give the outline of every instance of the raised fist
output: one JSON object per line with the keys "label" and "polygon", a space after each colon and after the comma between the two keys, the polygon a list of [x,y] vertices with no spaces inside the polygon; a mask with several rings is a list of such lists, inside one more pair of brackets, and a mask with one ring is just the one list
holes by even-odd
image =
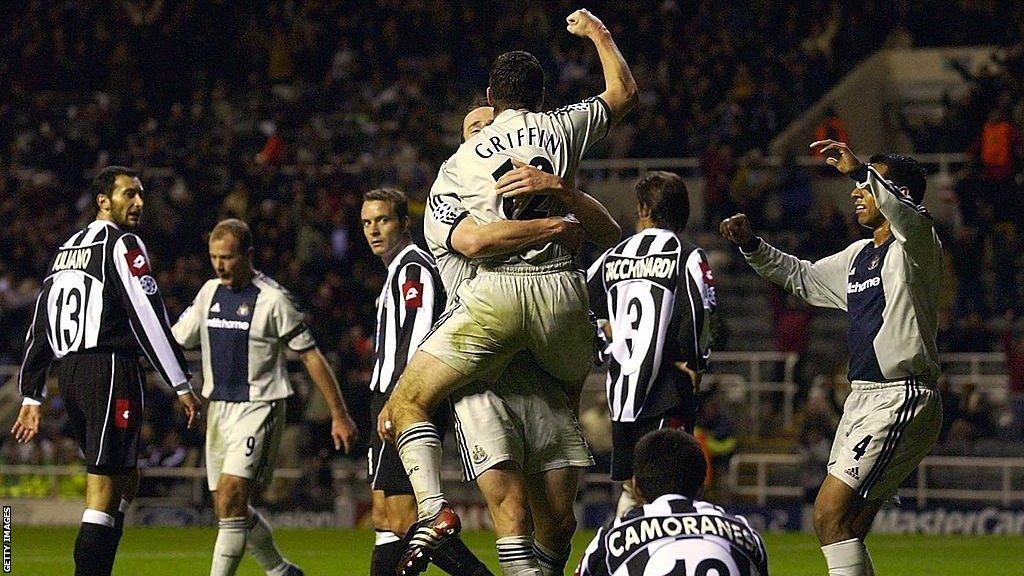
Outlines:
{"label": "raised fist", "polygon": [[582,37],[590,37],[594,34],[602,29],[604,25],[598,18],[585,9],[579,9],[571,14],[566,18],[567,24],[567,29],[571,34]]}

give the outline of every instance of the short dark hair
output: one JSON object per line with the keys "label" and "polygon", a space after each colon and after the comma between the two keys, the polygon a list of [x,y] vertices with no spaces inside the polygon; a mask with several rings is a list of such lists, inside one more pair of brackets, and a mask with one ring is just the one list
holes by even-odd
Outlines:
{"label": "short dark hair", "polygon": [[638,205],[648,211],[651,219],[656,226],[678,232],[684,229],[688,221],[690,209],[687,189],[683,180],[678,174],[664,171],[650,171],[636,183],[635,188]]}
{"label": "short dark hair", "polygon": [[697,440],[690,434],[681,430],[665,428],[648,433],[639,440],[634,451],[634,484],[645,501],[650,502],[666,494],[676,494],[693,499],[700,493],[707,473],[707,460]]}
{"label": "short dark hair", "polygon": [[910,157],[895,153],[884,153],[874,155],[869,159],[869,163],[874,164],[878,163],[886,165],[887,169],[886,178],[898,186],[908,188],[912,199],[919,206],[922,202],[925,194],[927,183],[927,173],[923,166],[916,160]]}
{"label": "short dark hair", "polygon": [[371,190],[365,193],[363,197],[363,202],[372,201],[379,201],[391,203],[398,218],[403,220],[408,218],[408,199],[405,193],[398,189],[385,187]]}
{"label": "short dark hair", "polygon": [[239,242],[240,252],[244,254],[248,252],[253,246],[253,237],[250,228],[246,222],[236,218],[230,218],[222,221],[215,225],[209,236],[211,240],[219,238],[226,234],[234,236]]}
{"label": "short dark hair", "polygon": [[92,181],[90,185],[90,195],[95,200],[96,196],[101,195],[110,196],[113,190],[115,182],[118,176],[127,176],[131,178],[137,178],[139,173],[129,168],[121,166],[108,166],[102,170]]}
{"label": "short dark hair", "polygon": [[489,83],[491,99],[497,113],[507,109],[519,109],[524,108],[534,111],[539,111],[543,99],[545,80],[544,72],[537,58],[525,51],[511,51],[498,56],[492,67],[489,78]]}

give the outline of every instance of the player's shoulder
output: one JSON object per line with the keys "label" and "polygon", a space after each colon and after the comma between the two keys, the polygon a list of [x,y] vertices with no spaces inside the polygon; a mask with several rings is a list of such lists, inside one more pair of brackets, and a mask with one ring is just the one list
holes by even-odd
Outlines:
{"label": "player's shoulder", "polygon": [[573,103],[548,111],[541,113],[550,116],[558,116],[570,114],[574,112],[585,112],[591,109],[596,105],[604,108],[606,112],[610,112],[608,105],[603,99],[598,96],[593,96],[578,102]]}
{"label": "player's shoulder", "polygon": [[251,281],[253,285],[259,292],[261,298],[265,298],[273,302],[288,303],[298,308],[298,305],[293,294],[284,286],[263,272],[257,271]]}
{"label": "player's shoulder", "polygon": [[208,295],[210,295],[216,291],[218,287],[222,285],[220,280],[217,278],[210,278],[201,286],[197,294],[197,297]]}
{"label": "player's shoulder", "polygon": [[462,215],[466,213],[466,209],[461,205],[461,201],[457,194],[449,193],[439,194],[431,193],[428,197],[427,205],[429,217],[438,222],[449,226],[455,224]]}
{"label": "player's shoulder", "polygon": [[410,266],[418,266],[432,270],[436,270],[436,263],[432,255],[427,251],[413,243],[408,246],[399,256],[398,263],[399,268],[404,268]]}

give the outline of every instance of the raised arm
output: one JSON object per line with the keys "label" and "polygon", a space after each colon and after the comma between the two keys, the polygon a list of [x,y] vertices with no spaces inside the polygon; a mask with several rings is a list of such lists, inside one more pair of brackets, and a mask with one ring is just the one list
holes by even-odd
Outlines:
{"label": "raised arm", "polygon": [[616,45],[609,31],[598,18],[585,9],[580,9],[567,16],[567,30],[577,36],[589,38],[595,45],[601,63],[605,81],[605,89],[599,96],[609,107],[613,126],[618,123],[634,106],[637,100],[637,85],[628,66]]}
{"label": "raised arm", "polygon": [[769,245],[753,233],[745,214],[738,214],[723,221],[719,227],[720,234],[740,247],[742,254],[750,266],[760,275],[815,306],[846,310],[846,283],[853,252],[849,249],[813,263],[785,253]]}
{"label": "raised arm", "polygon": [[907,188],[898,186],[881,175],[877,167],[860,161],[845,143],[829,140],[813,142],[810,147],[821,152],[833,152],[832,156],[825,159],[827,163],[854,180],[859,187],[869,189],[880,212],[889,223],[891,230],[897,241],[904,245],[904,250],[910,258],[918,264],[929,263],[933,266],[937,265],[936,252],[939,245],[939,240],[931,217],[927,210],[913,200]]}

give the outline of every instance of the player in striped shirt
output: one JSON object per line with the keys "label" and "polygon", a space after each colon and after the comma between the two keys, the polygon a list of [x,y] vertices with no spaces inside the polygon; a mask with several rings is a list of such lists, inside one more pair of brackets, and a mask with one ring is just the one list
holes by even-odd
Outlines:
{"label": "player in striped shirt", "polygon": [[692,432],[697,410],[696,396],[702,372],[706,371],[710,354],[712,317],[717,305],[713,276],[705,252],[681,236],[689,215],[688,192],[682,179],[674,173],[656,171],[648,173],[636,183],[637,233],[604,253],[588,270],[591,308],[610,340],[604,354],[609,360],[606,389],[612,423],[612,479],[624,483],[618,509],[619,516],[636,504],[632,495],[633,451],[636,442],[649,431],[663,427],[682,428]]}
{"label": "player in striped shirt", "polygon": [[101,171],[89,187],[97,207],[97,218],[62,244],[54,258],[37,299],[18,381],[24,402],[11,432],[18,442],[30,442],[38,432],[47,371],[53,361],[60,360],[58,382],[69,424],[82,452],[87,468],[85,501],[86,507],[74,549],[76,575],[110,575],[123,529],[123,514],[137,487],[138,444],[145,401],[145,377],[138,357],[145,354],[156,373],[175,391],[192,427],[199,421],[200,404],[191,387],[183,353],[171,335],[164,305],[151,269],[145,246],[133,230],[138,226],[144,205],[142,184],[135,171],[113,165]]}
{"label": "player in striped shirt", "polygon": [[680,430],[661,429],[644,435],[636,445],[633,483],[637,499],[641,504],[607,526],[600,528],[587,549],[576,572],[576,576],[755,576],[768,576],[767,553],[762,539],[743,517],[728,513],[721,507],[699,500],[707,468],[705,457],[698,443],[690,434]]}
{"label": "player in striped shirt", "polygon": [[848,342],[852,388],[833,443],[828,469],[814,505],[814,524],[831,576],[865,576],[875,573],[864,540],[881,505],[895,495],[900,484],[932,449],[941,428],[942,410],[935,384],[940,372],[936,344],[938,294],[943,265],[942,246],[929,213],[920,205],[926,189],[926,172],[914,159],[896,154],[879,154],[864,165],[843,143],[825,139],[810,146],[828,157],[826,162],[856,182],[851,194],[858,223],[872,231],[872,238],[857,241],[839,253],[811,263],[779,251],[754,235],[746,216],[740,213],[721,222],[720,233],[737,245],[756,272],[813,305],[847,310],[849,321]]}
{"label": "player in striped shirt", "polygon": [[[366,192],[361,211],[362,230],[372,251],[387,267],[387,277],[377,301],[377,326],[375,331],[374,368],[371,380],[371,422],[388,421],[386,403],[408,362],[445,306],[446,294],[433,258],[413,243],[409,233],[408,201],[404,193],[396,189],[382,188]],[[402,550],[402,539],[416,519],[416,503],[410,482],[394,445],[379,435],[373,435],[368,453],[368,474],[372,490],[372,515],[376,534],[371,571],[372,576],[394,576]],[[436,551],[433,560],[436,565],[454,576],[491,574],[459,539],[451,539]],[[435,411],[435,420],[445,420],[450,407],[446,402]]]}

